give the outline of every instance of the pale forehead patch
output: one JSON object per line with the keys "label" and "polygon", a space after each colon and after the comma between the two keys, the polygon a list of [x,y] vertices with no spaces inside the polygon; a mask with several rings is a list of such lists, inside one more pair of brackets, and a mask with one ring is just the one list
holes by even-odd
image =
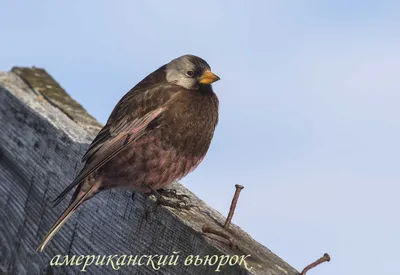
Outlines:
{"label": "pale forehead patch", "polygon": [[211,69],[209,65],[206,61],[199,57],[192,55],[183,55],[171,61],[169,64],[178,69],[185,69],[189,68],[196,69],[196,68],[201,69]]}

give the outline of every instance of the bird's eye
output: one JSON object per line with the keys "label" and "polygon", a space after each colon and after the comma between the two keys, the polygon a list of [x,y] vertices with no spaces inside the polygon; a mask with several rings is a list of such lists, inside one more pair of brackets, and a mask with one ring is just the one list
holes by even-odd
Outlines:
{"label": "bird's eye", "polygon": [[186,75],[189,77],[193,77],[194,75],[194,71],[190,70],[186,72]]}

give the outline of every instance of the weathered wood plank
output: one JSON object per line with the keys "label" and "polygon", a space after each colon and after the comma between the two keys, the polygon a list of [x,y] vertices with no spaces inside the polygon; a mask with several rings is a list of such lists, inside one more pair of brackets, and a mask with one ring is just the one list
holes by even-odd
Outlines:
{"label": "weathered wood plank", "polygon": [[101,129],[102,125],[98,122],[89,114],[86,111],[79,103],[72,99],[70,95],[43,69],[39,68],[13,67],[11,71],[16,74],[35,92],[41,95],[49,102],[58,108],[70,118],[92,134],[96,134]]}
{"label": "weathered wood plank", "polygon": [[82,120],[74,121],[55,105],[39,99],[36,92],[14,73],[0,73],[0,239],[1,243],[0,258],[0,274],[76,274],[83,266],[49,267],[50,259],[56,255],[171,255],[175,251],[179,251],[180,258],[177,266],[163,266],[156,272],[151,266],[123,266],[117,271],[113,270],[111,265],[96,266],[92,265],[87,268],[87,274],[108,274],[112,272],[119,274],[213,274],[217,266],[186,266],[182,263],[187,255],[252,255],[247,260],[253,270],[248,272],[244,266],[224,266],[219,274],[297,274],[299,273],[235,225],[229,231],[236,240],[240,249],[231,250],[224,239],[206,236],[200,232],[203,223],[222,225],[225,217],[206,205],[188,190],[176,182],[174,186],[178,191],[189,195],[193,202],[200,205],[201,209],[179,212],[161,207],[156,214],[145,220],[145,208],[152,202],[137,194],[133,202],[129,192],[121,190],[103,192],[84,205],[67,223],[55,237],[43,253],[35,252],[36,247],[67,203],[68,198],[55,209],[51,208],[51,201],[73,178],[81,166],[79,161],[95,133],[80,124]]}

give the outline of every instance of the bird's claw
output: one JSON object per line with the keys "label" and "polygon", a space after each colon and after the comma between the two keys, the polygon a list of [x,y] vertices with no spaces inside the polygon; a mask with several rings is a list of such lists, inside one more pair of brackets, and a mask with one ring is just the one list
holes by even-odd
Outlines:
{"label": "bird's claw", "polygon": [[185,202],[186,199],[189,202],[191,202],[191,200],[189,196],[184,194],[178,194],[176,190],[177,189],[161,189],[156,191],[158,191],[158,192],[161,196],[170,198],[177,199],[177,200]]}
{"label": "bird's claw", "polygon": [[[196,206],[192,204],[188,204],[184,199],[181,199],[177,197],[178,200],[177,201],[169,200],[162,196],[161,196],[157,198],[156,203],[157,205],[161,205],[176,209],[181,210],[186,209],[184,210],[189,210],[194,207]],[[185,195],[181,195],[186,197],[188,197]]]}
{"label": "bird's claw", "polygon": [[193,204],[188,204],[186,201],[182,200],[177,200],[179,201],[167,199],[161,196],[156,199],[156,202],[152,203],[147,209],[145,212],[146,221],[150,216],[150,214],[155,213],[157,208],[162,205],[165,206],[175,209],[180,210],[191,210],[192,208],[199,207]]}
{"label": "bird's claw", "polygon": [[[177,191],[174,189],[160,189],[158,190],[153,190],[149,193],[144,193],[148,196],[154,195],[156,199],[155,203],[151,204],[146,211],[145,215],[147,220],[151,213],[156,211],[157,207],[161,205],[169,207],[174,209],[181,210],[189,210],[197,206],[193,204],[190,204],[191,200],[190,197],[184,194],[177,194]],[[153,189],[150,186],[149,189]]]}

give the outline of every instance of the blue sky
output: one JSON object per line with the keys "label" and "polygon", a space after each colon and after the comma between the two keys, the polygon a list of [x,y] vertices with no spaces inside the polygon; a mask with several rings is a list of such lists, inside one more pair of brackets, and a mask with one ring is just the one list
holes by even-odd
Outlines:
{"label": "blue sky", "polygon": [[209,204],[226,215],[236,183],[245,186],[233,221],[249,232],[252,236],[299,270],[326,252],[332,256],[331,263],[322,265],[311,272],[316,275],[351,274],[398,274],[400,235],[399,207],[400,103],[400,1],[215,1],[205,0],[195,5],[190,1],[79,1],[0,1],[2,15],[0,19],[0,70],[8,70],[15,65],[44,67],[78,101],[101,122],[105,122],[116,102],[134,85],[153,70],[182,54],[190,53],[202,56],[222,79],[213,86],[220,99],[220,121],[209,153],[198,169],[184,179],[183,183]]}

